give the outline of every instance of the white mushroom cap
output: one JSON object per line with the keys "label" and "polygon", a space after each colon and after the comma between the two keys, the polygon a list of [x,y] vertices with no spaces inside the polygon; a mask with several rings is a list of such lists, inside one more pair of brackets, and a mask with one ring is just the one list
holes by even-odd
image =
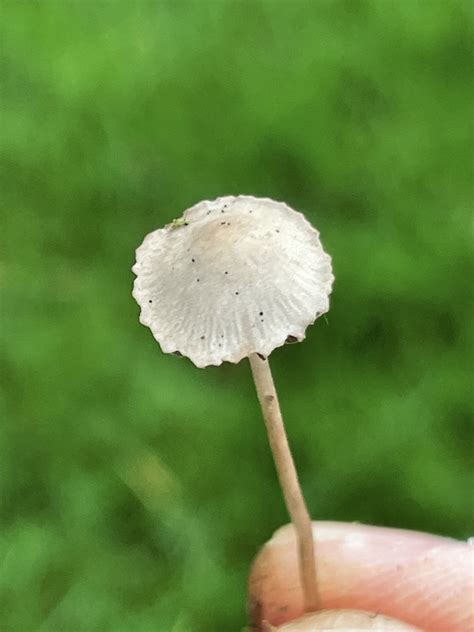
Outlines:
{"label": "white mushroom cap", "polygon": [[184,212],[183,217],[147,235],[136,253],[136,262],[132,269],[136,276],[133,295],[141,307],[140,322],[149,327],[164,352],[176,352],[191,359],[196,366],[218,365],[225,361],[236,363],[253,352],[266,356],[289,339],[304,340],[306,327],[329,309],[329,297],[333,281],[331,258],[323,250],[318,233],[302,215],[281,202],[249,196],[229,196],[201,202]]}

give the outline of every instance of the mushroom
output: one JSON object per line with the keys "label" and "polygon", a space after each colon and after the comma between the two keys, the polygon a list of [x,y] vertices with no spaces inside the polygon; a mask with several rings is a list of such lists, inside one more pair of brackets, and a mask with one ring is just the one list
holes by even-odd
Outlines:
{"label": "mushroom", "polygon": [[310,519],[289,446],[268,359],[272,351],[288,342],[304,340],[306,328],[329,309],[329,301],[333,280],[330,256],[324,252],[317,232],[303,215],[281,202],[249,196],[228,196],[198,203],[185,211],[182,217],[147,235],[136,253],[136,262],[132,269],[136,276],[133,295],[141,308],[140,322],[149,327],[164,352],[188,357],[198,368],[229,362],[236,363],[248,356],[286,506],[297,533],[301,579],[307,611],[315,610],[318,604],[313,540]]}

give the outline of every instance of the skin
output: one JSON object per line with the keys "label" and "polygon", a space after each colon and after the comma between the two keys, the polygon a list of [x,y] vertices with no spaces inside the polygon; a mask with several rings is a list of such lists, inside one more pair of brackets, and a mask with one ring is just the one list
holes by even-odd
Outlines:
{"label": "skin", "polygon": [[[357,629],[419,629],[435,632],[474,632],[474,547],[468,543],[423,533],[353,524],[330,522],[313,522],[313,533],[315,540],[320,609],[337,611],[304,617],[303,600],[298,577],[295,535],[291,524],[278,530],[257,556],[252,569],[249,584],[251,613],[255,630],[307,631],[322,629],[352,630]],[[389,617],[410,627],[392,627],[384,617]],[[370,614],[363,612],[380,613],[379,619]]]}

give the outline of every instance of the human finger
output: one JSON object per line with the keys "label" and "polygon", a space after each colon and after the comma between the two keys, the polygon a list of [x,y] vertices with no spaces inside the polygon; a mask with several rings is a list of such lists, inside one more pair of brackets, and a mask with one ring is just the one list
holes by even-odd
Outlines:
{"label": "human finger", "polygon": [[[443,632],[474,631],[473,597],[474,593],[474,548],[465,543],[433,535],[396,529],[380,528],[365,525],[328,522],[315,522],[312,527],[315,539],[318,581],[321,609],[352,609],[378,612],[421,628]],[[292,526],[288,525],[277,531],[255,559],[249,582],[250,602],[253,620],[257,627],[266,620],[275,626],[296,619],[304,614],[303,597],[299,581],[295,534]]]}

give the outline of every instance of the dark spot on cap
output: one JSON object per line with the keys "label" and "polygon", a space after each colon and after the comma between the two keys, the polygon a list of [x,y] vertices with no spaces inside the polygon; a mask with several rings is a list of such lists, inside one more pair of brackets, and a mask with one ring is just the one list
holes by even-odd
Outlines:
{"label": "dark spot on cap", "polygon": [[191,260],[194,264],[195,260],[193,257]]}
{"label": "dark spot on cap", "polygon": [[288,344],[292,344],[298,342],[298,340],[295,336],[289,335],[286,339],[285,343]]}
{"label": "dark spot on cap", "polygon": [[280,230],[278,229],[276,229],[276,233],[280,233]]}
{"label": "dark spot on cap", "polygon": [[151,304],[152,303],[152,299],[149,299],[148,302],[149,303]]}
{"label": "dark spot on cap", "polygon": [[200,282],[200,280],[201,279],[197,278],[197,282]]}
{"label": "dark spot on cap", "polygon": [[199,338],[202,340],[206,339],[205,338],[205,336],[203,335]]}
{"label": "dark spot on cap", "polygon": [[225,222],[221,222],[221,225],[225,225],[227,223]]}
{"label": "dark spot on cap", "polygon": [[239,292],[237,291],[236,290],[235,295],[239,295]]}
{"label": "dark spot on cap", "polygon": [[263,311],[260,311],[259,314],[261,316],[263,316]]}
{"label": "dark spot on cap", "polygon": [[225,271],[224,274],[227,275],[228,273],[228,271]]}

